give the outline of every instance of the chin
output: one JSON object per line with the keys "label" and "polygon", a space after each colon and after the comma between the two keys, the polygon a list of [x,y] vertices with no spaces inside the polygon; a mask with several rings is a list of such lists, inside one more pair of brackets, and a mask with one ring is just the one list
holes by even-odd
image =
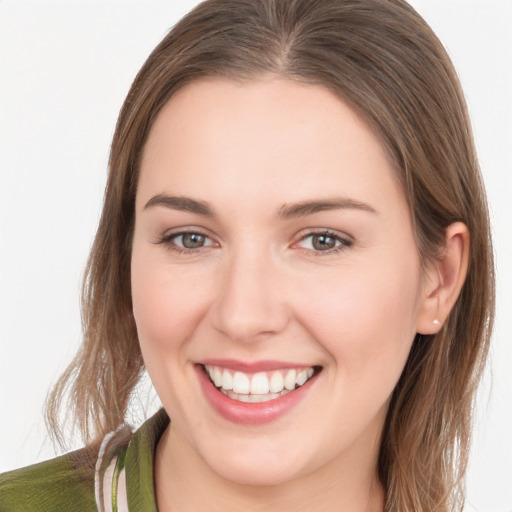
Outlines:
{"label": "chin", "polygon": [[294,480],[303,474],[304,464],[300,464],[295,454],[287,454],[273,448],[271,444],[263,447],[258,442],[259,446],[242,448],[238,447],[223,451],[226,455],[221,457],[216,453],[205,457],[205,461],[218,476],[233,483],[240,485],[265,487],[279,485]]}
{"label": "chin", "polygon": [[296,479],[299,475],[293,470],[292,464],[281,464],[278,466],[269,465],[259,461],[251,464],[234,464],[227,466],[212,468],[222,478],[232,482],[232,483],[244,486],[265,487],[281,485]]}

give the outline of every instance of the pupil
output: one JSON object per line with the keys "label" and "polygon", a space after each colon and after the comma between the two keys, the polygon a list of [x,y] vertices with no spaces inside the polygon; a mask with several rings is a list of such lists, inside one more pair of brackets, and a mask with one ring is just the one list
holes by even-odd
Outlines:
{"label": "pupil", "polygon": [[203,246],[204,242],[204,236],[199,234],[195,234],[191,233],[193,234],[187,234],[183,235],[182,241],[185,248],[190,248],[188,249],[197,248]]}
{"label": "pupil", "polygon": [[327,250],[331,249],[335,247],[335,240],[333,237],[326,235],[317,235],[313,237],[313,244],[314,248],[321,251],[323,250]]}

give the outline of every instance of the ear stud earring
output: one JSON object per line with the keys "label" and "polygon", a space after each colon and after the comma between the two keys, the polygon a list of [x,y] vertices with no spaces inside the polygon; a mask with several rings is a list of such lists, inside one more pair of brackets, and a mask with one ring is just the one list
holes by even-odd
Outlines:
{"label": "ear stud earring", "polygon": [[440,324],[439,320],[437,318],[433,320],[433,324],[437,326],[438,325]]}

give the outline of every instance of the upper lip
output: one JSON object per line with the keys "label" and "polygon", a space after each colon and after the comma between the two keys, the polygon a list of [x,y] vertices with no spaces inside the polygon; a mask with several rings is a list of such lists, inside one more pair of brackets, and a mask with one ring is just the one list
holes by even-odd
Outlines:
{"label": "upper lip", "polygon": [[315,366],[311,364],[304,364],[295,362],[272,360],[248,361],[244,361],[232,359],[212,358],[208,358],[198,362],[198,364],[204,365],[215,366],[242,372],[247,373],[253,373],[277,370],[291,368],[295,369],[308,368]]}

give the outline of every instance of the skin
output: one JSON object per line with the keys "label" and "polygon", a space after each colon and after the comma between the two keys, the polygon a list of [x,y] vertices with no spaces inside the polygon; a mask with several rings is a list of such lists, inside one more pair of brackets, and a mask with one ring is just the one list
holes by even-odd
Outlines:
{"label": "skin", "polygon": [[[155,473],[158,510],[308,510],[383,511],[384,493],[376,474],[380,437],[391,393],[398,380],[417,332],[430,333],[440,329],[463,283],[467,261],[468,234],[463,225],[453,225],[448,229],[445,257],[422,272],[406,199],[385,149],[369,127],[342,101],[321,87],[271,77],[243,84],[217,79],[192,83],[175,94],[156,118],[144,150],[138,187],[132,261],[133,309],[145,364],[158,394],[172,421],[157,447]],[[198,382],[196,363],[207,358],[231,358],[243,361],[275,360],[322,366],[322,371],[301,402],[277,420],[264,425],[240,425],[224,419],[209,405]],[[214,217],[161,205],[146,206],[151,199],[163,195],[191,198],[209,205]],[[280,218],[283,209],[301,202],[344,200],[345,206]],[[183,252],[181,237],[168,237],[185,231],[205,235],[205,246]],[[337,250],[318,250],[313,235],[329,230]]]}

